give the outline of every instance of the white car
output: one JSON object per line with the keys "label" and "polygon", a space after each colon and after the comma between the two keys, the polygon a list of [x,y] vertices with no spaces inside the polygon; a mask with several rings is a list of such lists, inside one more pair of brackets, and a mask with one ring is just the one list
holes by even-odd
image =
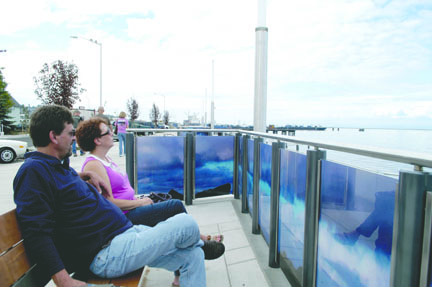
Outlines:
{"label": "white car", "polygon": [[0,140],[0,163],[9,163],[13,161],[17,158],[22,158],[26,152],[27,150],[27,143],[22,141],[10,140],[2,140],[4,139]]}

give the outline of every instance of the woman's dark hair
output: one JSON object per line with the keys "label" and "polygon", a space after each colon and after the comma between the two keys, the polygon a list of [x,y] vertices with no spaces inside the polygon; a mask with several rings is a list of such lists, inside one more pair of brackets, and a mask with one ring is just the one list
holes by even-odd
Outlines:
{"label": "woman's dark hair", "polygon": [[97,147],[93,140],[101,135],[100,125],[101,123],[106,124],[104,119],[97,117],[95,117],[88,120],[81,122],[76,131],[76,139],[78,144],[82,150],[87,151],[92,151]]}
{"label": "woman's dark hair", "polygon": [[32,139],[34,147],[46,147],[50,143],[50,139],[49,135],[50,131],[54,131],[54,133],[58,135],[61,134],[65,127],[65,124],[73,124],[73,118],[70,110],[63,106],[55,105],[49,105],[40,107],[32,114],[30,124],[30,135]]}

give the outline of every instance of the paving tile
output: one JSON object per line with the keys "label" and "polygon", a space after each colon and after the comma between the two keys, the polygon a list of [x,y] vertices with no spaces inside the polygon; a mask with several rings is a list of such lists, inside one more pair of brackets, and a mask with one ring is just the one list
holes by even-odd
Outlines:
{"label": "paving tile", "polygon": [[220,202],[212,204],[200,204],[195,206],[193,205],[187,207],[188,212],[194,217],[200,226],[219,223],[230,222],[237,219],[235,212],[232,205],[227,202]]}
{"label": "paving tile", "polygon": [[259,265],[255,259],[250,261],[242,262],[243,263],[234,264],[229,266],[229,275],[232,287],[241,287],[245,286],[250,287],[265,287],[269,286],[262,271],[261,270]]}
{"label": "paving tile", "polygon": [[238,230],[233,230],[225,232],[224,233],[224,238],[225,236],[224,243],[227,251],[228,250],[236,249],[248,246],[249,244],[247,239],[243,232],[244,231],[240,229]]}
{"label": "paving tile", "polygon": [[174,273],[170,271],[164,270],[166,269],[147,267],[144,272],[140,287],[159,287],[164,286],[168,287],[171,286],[174,278]]}
{"label": "paving tile", "polygon": [[228,231],[239,229],[241,229],[242,228],[240,222],[239,223],[238,218],[236,218],[236,219],[230,222],[220,223],[219,226],[220,230],[222,233]]}
{"label": "paving tile", "polygon": [[207,287],[219,287],[224,286],[228,287],[231,286],[229,279],[226,263],[225,255],[215,260],[207,260],[205,261],[206,271],[206,277]]}
{"label": "paving tile", "polygon": [[213,235],[220,234],[219,228],[218,224],[212,224],[210,225],[201,225],[199,226],[201,234],[208,235]]}
{"label": "paving tile", "polygon": [[252,249],[248,246],[244,247],[225,251],[225,256],[227,264],[228,265],[230,265],[250,260],[254,260],[255,259],[255,255]]}

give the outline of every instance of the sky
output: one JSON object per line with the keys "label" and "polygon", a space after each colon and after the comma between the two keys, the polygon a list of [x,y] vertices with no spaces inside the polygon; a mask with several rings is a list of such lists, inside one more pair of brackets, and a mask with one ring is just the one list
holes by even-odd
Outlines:
{"label": "sky", "polygon": [[[44,63],[50,64],[57,60],[72,62],[78,66],[80,83],[85,90],[76,106],[95,109],[99,106],[100,86],[100,46],[85,39],[93,39],[102,44],[102,100],[106,113],[115,115],[126,110],[127,99],[136,98],[140,111],[139,119],[148,121],[152,103],[169,112],[172,121],[183,122],[190,114],[210,122],[210,105],[214,99],[216,124],[231,124],[252,125],[254,116],[255,56],[256,28],[258,24],[258,1],[238,0],[201,1],[195,0],[175,1],[131,0],[125,1],[43,0],[21,1],[2,2],[2,16],[0,20],[0,50],[8,50],[0,54],[0,63],[10,93],[20,104],[37,105],[41,103],[34,93],[34,80]],[[432,129],[432,2],[428,0],[301,0],[262,0],[266,9],[260,11],[268,31],[267,114],[266,123],[278,125],[318,125],[332,127],[359,127]]]}

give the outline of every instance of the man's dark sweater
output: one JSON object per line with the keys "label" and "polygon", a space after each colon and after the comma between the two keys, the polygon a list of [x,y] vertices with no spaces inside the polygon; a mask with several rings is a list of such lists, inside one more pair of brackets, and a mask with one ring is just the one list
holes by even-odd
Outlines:
{"label": "man's dark sweater", "polygon": [[47,275],[51,276],[65,268],[69,272],[80,270],[86,270],[95,256],[112,238],[130,228],[132,224],[124,215],[120,209],[100,195],[94,187],[80,178],[76,171],[69,166],[69,158],[62,162],[56,158],[39,152],[32,152],[25,155],[26,159],[18,171],[14,180],[14,199],[17,206],[17,216],[27,252],[32,261],[36,262]]}

